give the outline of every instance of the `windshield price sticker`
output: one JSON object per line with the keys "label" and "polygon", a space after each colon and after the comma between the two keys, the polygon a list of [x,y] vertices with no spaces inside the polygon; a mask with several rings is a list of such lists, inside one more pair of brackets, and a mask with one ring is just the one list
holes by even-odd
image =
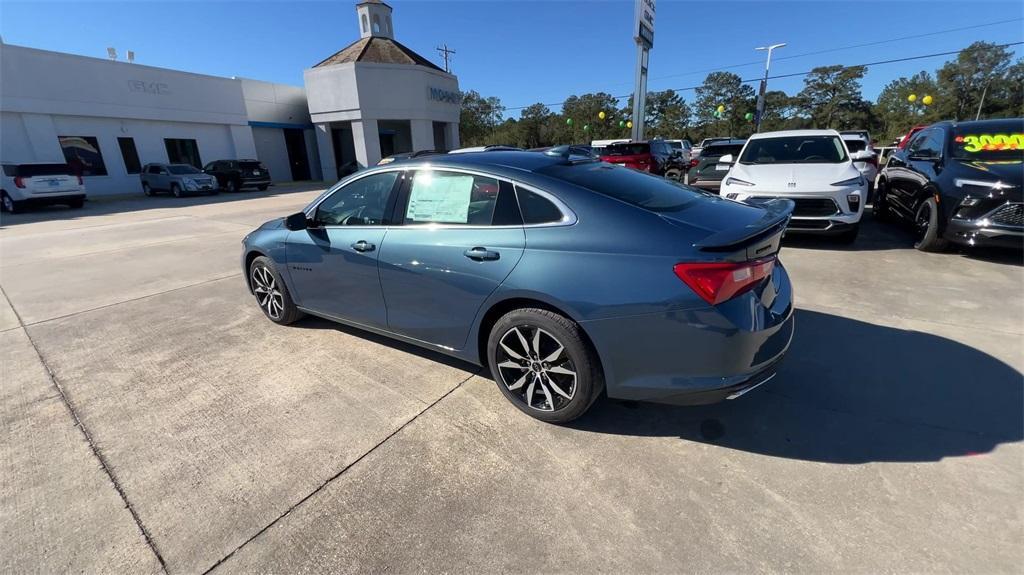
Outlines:
{"label": "windshield price sticker", "polygon": [[974,153],[985,151],[1018,150],[1024,150],[1024,133],[1018,133],[1014,134],[984,134],[957,136],[954,140],[964,151]]}
{"label": "windshield price sticker", "polygon": [[408,219],[418,222],[447,223],[467,223],[474,177],[470,175],[438,175],[427,172],[416,175],[412,186],[408,209]]}

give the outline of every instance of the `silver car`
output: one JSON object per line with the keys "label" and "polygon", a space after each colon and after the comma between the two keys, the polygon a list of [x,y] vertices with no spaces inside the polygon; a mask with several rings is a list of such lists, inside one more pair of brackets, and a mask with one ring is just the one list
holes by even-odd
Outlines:
{"label": "silver car", "polygon": [[140,175],[143,191],[149,197],[159,191],[168,192],[177,197],[189,194],[196,194],[200,193],[213,194],[218,193],[218,186],[215,178],[188,164],[171,164],[152,163],[144,165]]}

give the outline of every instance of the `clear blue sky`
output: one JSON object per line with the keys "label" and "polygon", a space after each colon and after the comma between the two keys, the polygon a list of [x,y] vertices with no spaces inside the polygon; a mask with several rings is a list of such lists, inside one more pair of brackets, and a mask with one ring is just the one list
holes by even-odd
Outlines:
{"label": "clear blue sky", "polygon": [[[961,49],[976,40],[1004,43],[1024,41],[1024,4],[1021,0],[973,1],[804,0],[798,2],[659,0],[654,48],[651,54],[649,90],[698,86],[710,69],[749,63],[729,69],[747,79],[763,74],[763,54],[752,49],[769,43],[788,42],[773,60],[772,75],[801,72],[820,65],[853,64]],[[8,43],[105,58],[106,46],[135,50],[138,63],[222,76],[235,76],[302,85],[302,71],[359,38],[353,0],[278,1],[81,1],[69,2],[0,0],[0,35]],[[433,61],[441,63],[434,47],[445,42],[457,51],[452,64],[462,89],[500,97],[507,107],[559,102],[569,95],[602,90],[618,96],[632,92],[634,58],[632,1],[472,1],[387,0],[393,6],[396,39]],[[889,80],[923,70],[934,71],[949,56],[871,67],[863,83],[865,97],[873,99]],[[1013,19],[1008,23],[802,57],[791,57],[836,48]],[[795,93],[803,86],[800,78],[774,80],[769,87]],[[681,92],[688,101],[694,98],[693,90]]]}

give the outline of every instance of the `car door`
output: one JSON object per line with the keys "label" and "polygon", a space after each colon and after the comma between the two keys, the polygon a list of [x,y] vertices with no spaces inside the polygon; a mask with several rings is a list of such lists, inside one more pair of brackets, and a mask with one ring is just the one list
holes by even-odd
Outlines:
{"label": "car door", "polygon": [[387,316],[378,273],[378,256],[387,231],[402,173],[399,169],[386,172],[375,172],[347,182],[325,197],[307,213],[309,224],[308,229],[291,232],[287,237],[286,255],[295,299],[298,306],[311,311],[363,325],[385,328]]}
{"label": "car door", "polygon": [[170,190],[170,176],[168,168],[165,166],[161,165],[156,167],[155,183],[151,183],[151,187],[160,190]]}
{"label": "car door", "polygon": [[904,157],[904,164],[900,172],[900,181],[893,191],[894,196],[893,201],[904,214],[912,216],[916,211],[919,200],[924,193],[924,189],[928,182],[934,177],[936,165],[941,159],[942,143],[942,131],[937,128],[930,128],[920,132],[910,144]]}
{"label": "car door", "polygon": [[470,327],[484,301],[510,273],[523,255],[525,236],[512,183],[487,175],[447,169],[419,169],[407,179],[399,204],[400,225],[392,227],[384,241],[380,256],[380,279],[388,314],[389,330],[415,339],[452,349],[464,349]]}

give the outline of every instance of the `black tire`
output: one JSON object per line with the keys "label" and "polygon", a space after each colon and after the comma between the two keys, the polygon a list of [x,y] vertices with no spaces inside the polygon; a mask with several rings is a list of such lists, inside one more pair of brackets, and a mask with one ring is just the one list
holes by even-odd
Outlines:
{"label": "black tire", "polygon": [[880,180],[873,192],[872,213],[873,217],[883,221],[891,220],[891,216],[888,205],[885,199],[886,185],[885,180]]}
{"label": "black tire", "polygon": [[81,198],[77,198],[68,202],[68,206],[72,209],[79,209],[83,208],[85,199]]}
{"label": "black tire", "polygon": [[180,187],[177,183],[172,183],[171,186],[170,190],[173,195],[174,196],[179,198],[182,197],[182,191]]}
{"label": "black tire", "polygon": [[263,255],[254,259],[250,266],[248,279],[250,284],[250,288],[265,316],[276,324],[285,325],[292,323],[304,316],[294,303],[286,286],[277,272],[272,260]]}
{"label": "black tire", "polygon": [[238,192],[238,184],[232,179],[228,179],[225,185],[225,191],[229,193]]}
{"label": "black tire", "polygon": [[144,195],[147,196],[151,197],[155,194],[154,193],[151,187],[148,183],[144,182],[143,181],[142,187]]}
{"label": "black tire", "polygon": [[853,244],[859,235],[860,223],[853,225],[853,227],[846,230],[836,236],[836,240],[840,243],[845,244]]}
{"label": "black tire", "polygon": [[578,325],[561,315],[544,309],[523,308],[508,312],[497,321],[491,329],[487,345],[487,359],[492,375],[501,393],[521,411],[541,421],[559,424],[566,423],[583,415],[600,395],[605,386],[597,355],[585,339]]}
{"label": "black tire", "polygon": [[682,182],[682,174],[679,170],[671,169],[667,170],[664,176],[667,179],[674,180],[672,181]]}
{"label": "black tire", "polygon": [[4,211],[14,214],[22,212],[22,203],[14,200],[5,192],[0,195],[0,208]]}
{"label": "black tire", "polygon": [[259,191],[265,191],[268,189],[268,185],[261,185],[257,187]]}
{"label": "black tire", "polygon": [[914,245],[916,249],[926,252],[942,252],[947,248],[948,242],[939,235],[938,219],[939,215],[937,203],[933,197],[929,197],[921,202],[917,209],[914,222],[917,235],[917,240]]}

